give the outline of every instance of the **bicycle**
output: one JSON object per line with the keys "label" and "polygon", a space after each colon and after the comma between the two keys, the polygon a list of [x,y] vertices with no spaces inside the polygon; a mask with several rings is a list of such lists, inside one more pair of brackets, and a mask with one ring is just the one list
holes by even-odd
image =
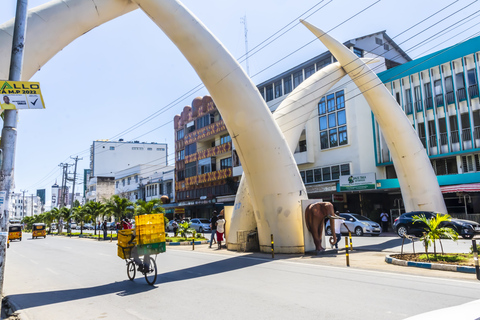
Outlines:
{"label": "bicycle", "polygon": [[[136,275],[137,265],[134,260],[130,255],[131,249],[134,247],[123,247],[119,245],[117,246],[122,249],[126,264],[127,268],[127,275],[129,280],[133,281]],[[154,260],[151,256],[150,261],[148,269],[141,268],[140,272],[144,275],[146,282],[150,285],[154,285],[156,281],[157,277],[157,267],[156,263],[157,253]],[[142,266],[144,266],[143,258],[139,258],[142,262]]]}

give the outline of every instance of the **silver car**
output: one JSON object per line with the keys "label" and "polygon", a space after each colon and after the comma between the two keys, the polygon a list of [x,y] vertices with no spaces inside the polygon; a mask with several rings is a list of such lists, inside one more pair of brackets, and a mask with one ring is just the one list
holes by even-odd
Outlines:
{"label": "silver car", "polygon": [[195,229],[196,231],[201,233],[207,231],[211,231],[210,222],[208,219],[196,218],[195,218],[190,221],[190,227]]}
{"label": "silver car", "polygon": [[[370,234],[373,236],[379,236],[382,230],[379,224],[373,221],[367,217],[354,213],[341,213],[338,215],[345,219],[345,223],[349,230],[353,233],[358,236],[362,236],[365,234]],[[326,226],[326,234],[331,236],[332,232],[330,226],[330,221],[327,221]],[[348,233],[348,231],[343,224],[341,227],[341,233]]]}

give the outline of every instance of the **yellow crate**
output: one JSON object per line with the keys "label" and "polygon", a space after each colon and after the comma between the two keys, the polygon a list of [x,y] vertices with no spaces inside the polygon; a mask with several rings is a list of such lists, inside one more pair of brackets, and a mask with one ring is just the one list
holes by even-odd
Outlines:
{"label": "yellow crate", "polygon": [[162,214],[151,214],[149,215],[139,215],[135,217],[136,224],[137,226],[142,225],[148,225],[163,224],[164,222],[164,215]]}
{"label": "yellow crate", "polygon": [[[131,257],[131,248],[133,247],[126,247],[122,249],[121,245],[120,247],[119,245],[117,249],[117,254],[119,257],[123,259],[127,259]],[[125,256],[124,254],[125,252]]]}

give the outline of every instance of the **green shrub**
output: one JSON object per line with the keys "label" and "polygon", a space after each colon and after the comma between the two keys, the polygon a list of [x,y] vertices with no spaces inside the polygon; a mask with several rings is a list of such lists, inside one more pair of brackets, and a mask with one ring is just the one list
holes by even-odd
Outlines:
{"label": "green shrub", "polygon": [[[477,252],[480,252],[480,244],[477,244],[476,246],[477,248]],[[473,254],[473,248],[474,250],[473,246],[474,245],[470,246],[470,253]]]}
{"label": "green shrub", "polygon": [[428,256],[425,254],[421,255],[418,257],[422,260],[426,260],[434,262],[440,261],[449,262],[460,262],[466,260],[466,258],[462,256],[451,254],[440,255],[432,256]]}

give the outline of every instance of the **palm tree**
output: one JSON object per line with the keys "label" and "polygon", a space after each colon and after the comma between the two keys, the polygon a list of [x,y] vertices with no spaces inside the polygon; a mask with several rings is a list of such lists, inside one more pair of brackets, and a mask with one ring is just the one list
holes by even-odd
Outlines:
{"label": "palm tree", "polygon": [[97,221],[98,217],[103,216],[105,211],[105,205],[99,202],[89,201],[84,206],[85,210],[87,210],[89,215],[90,215],[95,225],[94,226],[94,233],[96,236],[97,226]]}
{"label": "palm tree", "polygon": [[73,213],[72,218],[74,218],[76,222],[80,224],[80,230],[81,230],[80,234],[83,234],[83,227],[85,222],[90,216],[90,211],[91,209],[87,207],[77,206],[79,207],[73,208]]}
{"label": "palm tree", "polygon": [[60,224],[61,218],[60,210],[59,209],[55,207],[54,209],[53,207],[51,211],[50,209],[50,212],[54,220],[56,220],[57,224],[57,232],[59,235],[62,230],[63,226]]}
{"label": "palm tree", "polygon": [[67,233],[71,233],[71,226],[69,223],[70,218],[71,220],[72,213],[71,209],[70,209],[66,207],[62,207],[60,210],[60,215],[64,222],[65,220],[67,224]]}
{"label": "palm tree", "polygon": [[165,209],[164,208],[160,206],[162,204],[160,200],[161,199],[153,199],[147,202],[141,199],[138,199],[136,203],[135,211],[136,215],[151,214],[165,213]]}
{"label": "palm tree", "polygon": [[44,223],[48,226],[49,232],[50,235],[51,231],[51,225],[55,218],[51,211],[48,211],[44,212]]}
{"label": "palm tree", "polygon": [[424,234],[421,238],[422,241],[424,241],[426,253],[428,258],[428,249],[429,245],[433,243],[434,249],[434,254],[436,257],[436,240],[440,240],[439,241],[443,255],[443,246],[441,242],[441,238],[449,238],[455,241],[458,240],[458,233],[450,227],[442,227],[441,225],[451,220],[451,216],[447,214],[436,213],[436,217],[432,217],[431,219],[427,219],[424,214],[417,216],[413,216],[414,223],[418,222],[422,222],[426,225]]}
{"label": "palm tree", "polygon": [[133,214],[134,212],[134,203],[129,200],[125,198],[122,198],[117,195],[113,195],[107,202],[106,204],[106,208],[105,213],[109,215],[110,216],[114,216],[114,218],[118,221],[120,220],[128,214]]}

